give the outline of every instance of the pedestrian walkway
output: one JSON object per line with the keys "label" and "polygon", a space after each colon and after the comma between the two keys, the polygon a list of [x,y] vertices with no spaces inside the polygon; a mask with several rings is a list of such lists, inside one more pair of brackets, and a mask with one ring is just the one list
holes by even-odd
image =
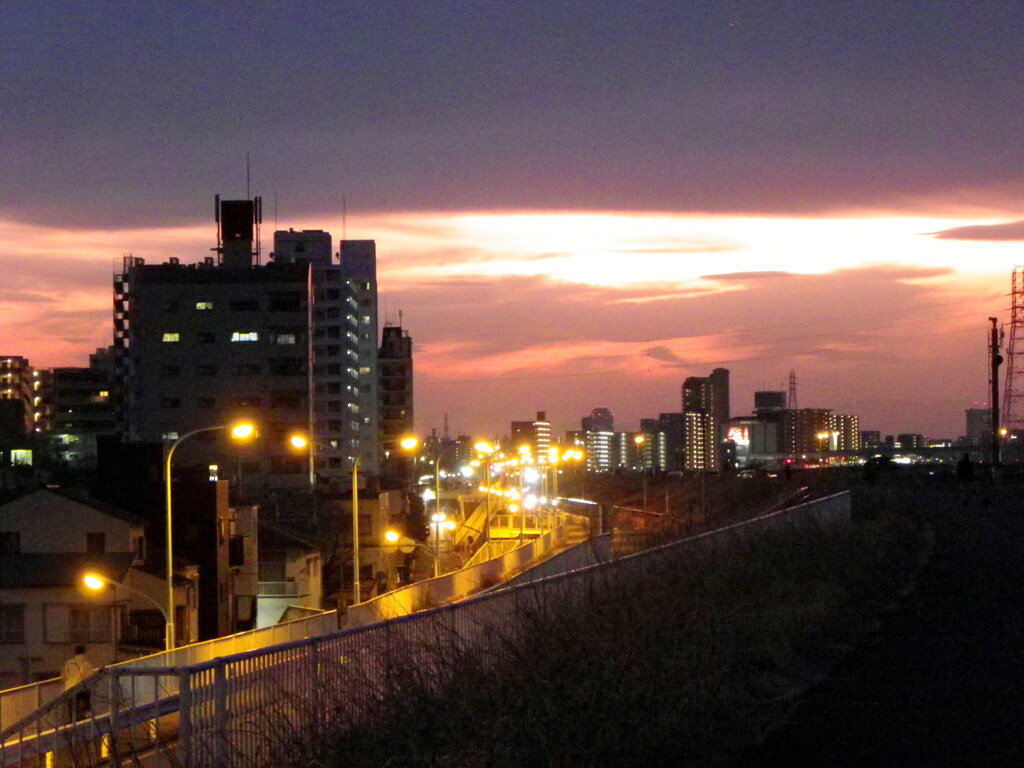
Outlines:
{"label": "pedestrian walkway", "polygon": [[740,765],[930,767],[1024,765],[1024,495],[1019,487],[1003,487],[997,493],[938,494],[925,515],[937,534],[932,557],[918,577],[916,588],[882,619],[881,626],[839,665],[831,679],[811,690],[797,705],[787,722],[762,745],[748,750]]}

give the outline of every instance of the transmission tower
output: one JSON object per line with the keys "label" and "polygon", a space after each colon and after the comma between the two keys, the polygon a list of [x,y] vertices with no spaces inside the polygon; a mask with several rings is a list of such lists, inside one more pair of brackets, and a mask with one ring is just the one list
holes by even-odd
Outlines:
{"label": "transmission tower", "polygon": [[792,410],[798,410],[797,395],[797,379],[795,371],[791,369],[789,376],[789,387],[787,403],[787,409]]}
{"label": "transmission tower", "polygon": [[1011,319],[1009,325],[1009,339],[1007,347],[1005,382],[1001,424],[993,427],[1002,427],[1011,431],[1024,429],[1024,267],[1016,266],[1012,272],[1011,305]]}

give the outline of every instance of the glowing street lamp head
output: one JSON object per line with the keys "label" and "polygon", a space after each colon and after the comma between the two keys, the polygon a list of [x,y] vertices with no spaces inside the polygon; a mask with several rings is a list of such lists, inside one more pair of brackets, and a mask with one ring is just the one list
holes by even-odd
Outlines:
{"label": "glowing street lamp head", "polygon": [[83,576],[83,582],[86,587],[93,590],[98,590],[103,588],[107,583],[103,578],[95,574],[90,573]]}
{"label": "glowing street lamp head", "polygon": [[494,453],[496,449],[489,443],[485,441],[482,441],[475,444],[474,448],[478,453],[485,454],[489,454]]}
{"label": "glowing street lamp head", "polygon": [[634,439],[635,444],[638,446],[642,445],[645,441],[645,437],[642,435],[636,435]]}
{"label": "glowing street lamp head", "polygon": [[401,448],[407,451],[413,450],[418,446],[420,441],[415,436],[410,436],[402,439],[399,444]]}
{"label": "glowing street lamp head", "polygon": [[398,542],[400,540],[401,536],[397,531],[393,530],[387,530],[384,535],[386,541],[393,544]]}
{"label": "glowing street lamp head", "polygon": [[295,434],[289,437],[289,445],[296,449],[306,449],[309,445],[309,441],[303,434]]}
{"label": "glowing street lamp head", "polygon": [[246,422],[242,422],[232,426],[230,430],[231,436],[238,439],[248,439],[255,436],[256,432],[256,428],[252,423]]}

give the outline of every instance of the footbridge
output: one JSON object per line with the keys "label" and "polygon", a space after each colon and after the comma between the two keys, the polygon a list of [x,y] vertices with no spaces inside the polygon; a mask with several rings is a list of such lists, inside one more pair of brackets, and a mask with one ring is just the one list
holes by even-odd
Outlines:
{"label": "footbridge", "polygon": [[[530,571],[520,567],[521,583],[460,599],[457,584],[474,582],[474,577],[450,573],[447,585],[421,588],[415,597],[384,596],[349,613],[349,626],[339,629],[339,616],[334,611],[255,632],[203,643],[104,668],[87,681],[22,714],[16,708],[32,706],[14,696],[0,698],[5,721],[0,737],[0,766],[69,766],[130,765],[257,768],[282,764],[298,742],[327,732],[373,723],[391,697],[411,682],[439,692],[456,671],[448,660],[468,651],[500,659],[538,617],[554,618],[579,609],[596,591],[637,578],[638,573],[659,573],[685,559],[726,555],[736,542],[774,529],[809,523],[827,526],[848,524],[851,515],[848,494],[837,494],[613,560],[607,537],[595,537],[569,548],[555,546],[555,539],[567,537],[565,521],[542,536],[494,559],[525,563],[562,561],[558,567],[527,580]],[[91,692],[92,710],[76,720],[70,703],[81,690]],[[475,591],[488,585],[484,574],[471,585]],[[541,547],[551,556],[535,557]]]}

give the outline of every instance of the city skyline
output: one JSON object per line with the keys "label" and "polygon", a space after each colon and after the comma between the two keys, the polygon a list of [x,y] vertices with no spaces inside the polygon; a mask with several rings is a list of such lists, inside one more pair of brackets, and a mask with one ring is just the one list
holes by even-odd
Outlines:
{"label": "city skyline", "polygon": [[510,423],[544,409],[560,434],[598,405],[611,407],[618,428],[636,428],[640,418],[678,409],[681,381],[721,365],[733,372],[733,416],[752,411],[754,390],[785,389],[790,369],[798,372],[800,405],[858,414],[863,429],[954,437],[964,432],[964,410],[987,401],[986,318],[1008,319],[1010,273],[1020,260],[1020,160],[1017,148],[1021,13],[991,4],[922,7],[909,3],[853,2],[834,8],[784,8],[757,2],[651,4],[642,11],[602,2],[575,11],[559,3],[454,6],[384,3],[339,10],[323,3],[252,4],[242,25],[221,5],[169,10],[131,2],[49,7],[13,1],[0,5],[0,55],[6,73],[0,124],[10,160],[0,172],[2,351],[28,357],[36,366],[84,365],[90,351],[111,341],[112,273],[125,252],[156,263],[172,256],[198,262],[213,244],[212,194],[244,198],[247,184],[265,199],[264,243],[276,228],[315,229],[378,243],[382,320],[402,321],[415,342],[417,430],[440,429],[448,412],[452,433],[504,433]]}

